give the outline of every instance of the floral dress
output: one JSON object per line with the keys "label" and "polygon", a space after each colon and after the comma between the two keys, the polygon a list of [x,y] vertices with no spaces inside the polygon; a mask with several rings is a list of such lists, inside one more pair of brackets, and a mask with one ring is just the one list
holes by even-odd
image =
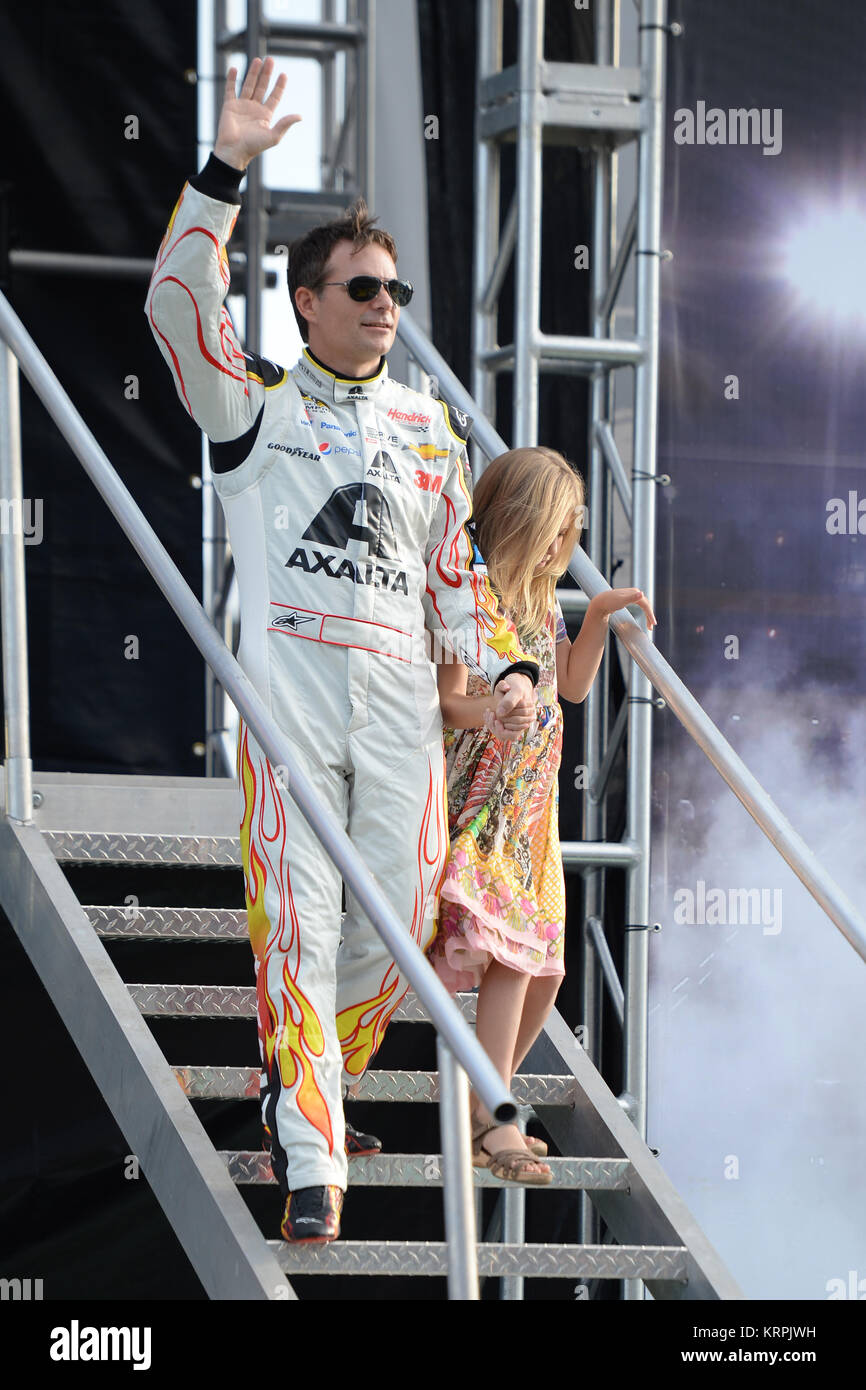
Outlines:
{"label": "floral dress", "polygon": [[[529,639],[520,634],[522,649],[540,663],[536,694],[537,727],[513,742],[499,742],[483,729],[445,730],[445,742],[451,851],[441,892],[437,935],[427,955],[446,987],[453,992],[476,987],[491,959],[535,976],[564,974],[565,892],[558,826],[558,773],[562,749],[562,713],[557,698],[555,645],[567,635],[558,603],[540,633]],[[469,696],[489,694],[488,684],[470,672],[466,687]]]}

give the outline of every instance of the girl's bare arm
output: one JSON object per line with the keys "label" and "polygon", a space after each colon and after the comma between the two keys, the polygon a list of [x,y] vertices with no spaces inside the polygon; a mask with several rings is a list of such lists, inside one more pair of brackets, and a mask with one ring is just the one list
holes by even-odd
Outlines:
{"label": "girl's bare arm", "polygon": [[455,659],[437,667],[437,682],[443,723],[449,727],[457,729],[480,728],[485,726],[485,716],[488,710],[493,711],[497,702],[494,696],[471,697],[466,694],[468,671],[466,666]]}
{"label": "girl's bare arm", "polygon": [[608,630],[610,614],[632,604],[636,604],[645,612],[649,629],[655,626],[657,621],[648,601],[640,590],[633,588],[608,590],[590,600],[580,631],[574,643],[565,637],[556,647],[557,686],[559,696],[571,702],[580,703],[586,698],[599,667]]}

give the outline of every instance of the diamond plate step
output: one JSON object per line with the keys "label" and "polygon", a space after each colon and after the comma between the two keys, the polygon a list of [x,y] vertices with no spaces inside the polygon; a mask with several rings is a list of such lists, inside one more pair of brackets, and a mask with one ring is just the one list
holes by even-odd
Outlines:
{"label": "diamond plate step", "polygon": [[207,941],[222,940],[249,942],[246,910],[151,907],[84,906],[84,910],[101,939],[115,939]]}
{"label": "diamond plate step", "polygon": [[[259,1098],[260,1068],[235,1067],[179,1066],[172,1069],[186,1095],[194,1099],[238,1099]],[[370,1070],[361,1080],[356,1099],[365,1101],[418,1102],[438,1103],[438,1073],[414,1071],[388,1071]],[[573,1106],[575,1099],[575,1082],[573,1077],[523,1074],[513,1078],[512,1093],[517,1103],[522,1105]]]}
{"label": "diamond plate step", "polygon": [[198,836],[69,831],[53,831],[44,833],[44,838],[57,860],[67,863],[125,863],[163,865],[225,867],[241,867],[240,843],[237,837],[221,836]]}
{"label": "diamond plate step", "polygon": [[[254,986],[216,986],[130,983],[127,987],[136,1005],[145,1016],[168,1016],[254,1018],[256,1014],[256,992]],[[428,1022],[428,1017],[417,997],[409,993],[393,1014],[393,1021],[407,1021]],[[475,994],[462,994],[455,997],[465,1017],[472,1023],[475,1018],[476,998]]]}
{"label": "diamond plate step", "polygon": [[[597,1246],[481,1243],[477,1247],[480,1276],[520,1275],[539,1278],[635,1278],[686,1281],[686,1248],[681,1246]],[[447,1277],[448,1251],[445,1242],[356,1242],[339,1240],[324,1246],[293,1246],[280,1240],[267,1243],[286,1274],[412,1275],[430,1277]]]}
{"label": "diamond plate step", "polygon": [[[382,1154],[351,1159],[348,1170],[350,1186],[389,1187],[442,1187],[441,1155]],[[544,1160],[553,1172],[553,1181],[541,1190],[568,1189],[599,1190],[628,1190],[630,1165],[627,1159],[557,1158],[551,1157]],[[275,1185],[270,1165],[270,1155],[264,1151],[219,1151],[235,1184]],[[475,1187],[491,1187],[502,1190],[505,1184],[485,1169],[473,1169]]]}

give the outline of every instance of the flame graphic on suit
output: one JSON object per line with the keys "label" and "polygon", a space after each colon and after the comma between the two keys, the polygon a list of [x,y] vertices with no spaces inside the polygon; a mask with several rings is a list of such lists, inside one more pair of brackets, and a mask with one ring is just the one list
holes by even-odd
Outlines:
{"label": "flame graphic on suit", "polygon": [[[423,952],[432,943],[436,931],[434,911],[446,867],[448,844],[446,788],[443,776],[438,777],[432,761],[428,760],[426,793],[416,851],[417,880],[414,891],[414,907],[409,932]],[[394,962],[390,963],[376,995],[339,1010],[337,1017],[337,1027],[346,1078],[353,1080],[362,1075],[379,1045],[390,1020],[409,988]]]}
{"label": "flame graphic on suit", "polygon": [[[271,1090],[277,1080],[287,1092],[297,1088],[294,1099],[298,1109],[326,1140],[331,1154],[335,1145],[330,1111],[315,1078],[314,1063],[324,1052],[323,1028],[315,1010],[296,982],[299,960],[297,925],[286,853],[285,818],[277,781],[269,764],[256,771],[251,757],[247,730],[242,725],[239,742],[239,779],[243,790],[244,806],[240,835],[251,946],[256,958],[258,1030],[264,1068]],[[281,974],[282,989],[276,1000],[269,993],[267,964],[270,947],[279,942],[287,944]],[[269,875],[278,891],[279,918],[272,924],[265,907],[265,892]],[[265,827],[269,811],[276,831],[267,837]],[[278,848],[276,865],[266,847],[268,840]]]}

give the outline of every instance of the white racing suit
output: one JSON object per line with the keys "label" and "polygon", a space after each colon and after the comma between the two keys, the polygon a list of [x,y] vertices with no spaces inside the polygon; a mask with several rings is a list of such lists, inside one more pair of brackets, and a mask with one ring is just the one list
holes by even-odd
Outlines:
{"label": "white racing suit", "polygon": [[[383,358],[374,377],[360,381],[336,377],[306,351],[291,372],[241,350],[223,302],[230,282],[226,247],[239,210],[238,175],[213,157],[200,175],[184,187],[159,251],[146,306],[147,317],[187,410],[210,438],[214,483],[225,512],[242,605],[239,661],[289,741],[296,759],[342,824],[422,951],[434,939],[437,896],[449,851],[441,722],[427,629],[492,684],[514,665],[538,677],[497,608],[482,569],[473,570],[464,441],[449,407],[390,380]],[[347,1181],[341,1086],[361,1077],[408,985],[374,927],[347,889],[341,942],[342,881],[287,789],[284,771],[271,765],[242,722],[237,756],[242,803],[241,839],[250,934],[256,965],[263,1119],[281,1192]]]}

